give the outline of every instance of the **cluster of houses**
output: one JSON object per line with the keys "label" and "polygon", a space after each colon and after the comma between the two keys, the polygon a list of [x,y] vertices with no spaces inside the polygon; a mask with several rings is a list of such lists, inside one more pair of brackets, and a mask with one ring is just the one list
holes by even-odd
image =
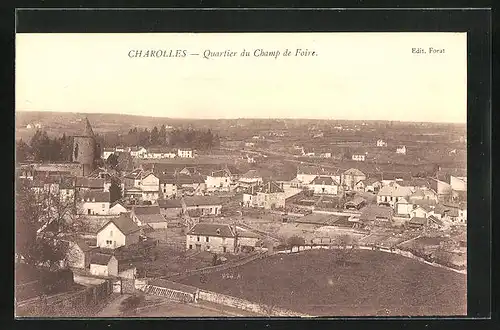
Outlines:
{"label": "cluster of houses", "polygon": [[[290,152],[296,157],[308,157],[331,158],[335,158],[332,152],[324,151],[319,152],[312,150],[308,150],[301,146],[294,146]],[[367,159],[368,152],[364,152],[360,153],[353,153],[350,157],[352,161],[358,161],[363,162]],[[396,147],[396,154],[401,154],[405,155],[407,153],[407,149],[405,145],[401,145]],[[379,138],[376,143],[376,147],[387,147],[387,142]]]}
{"label": "cluster of houses", "polygon": [[148,159],[160,159],[183,158],[194,158],[195,156],[194,151],[189,148],[183,148],[173,149],[161,147],[151,147],[147,148],[143,147],[124,147],[118,146],[114,148],[104,148],[102,155],[102,159],[107,159],[111,154],[126,153],[130,154],[133,158]]}

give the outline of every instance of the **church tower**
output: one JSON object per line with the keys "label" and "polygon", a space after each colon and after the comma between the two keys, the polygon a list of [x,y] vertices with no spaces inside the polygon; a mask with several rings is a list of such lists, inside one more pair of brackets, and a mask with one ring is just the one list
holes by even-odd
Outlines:
{"label": "church tower", "polygon": [[85,176],[89,175],[94,169],[94,163],[96,148],[96,143],[94,134],[88,118],[85,118],[85,126],[82,135],[78,135],[73,137],[72,161],[78,163],[82,165],[82,175]]}

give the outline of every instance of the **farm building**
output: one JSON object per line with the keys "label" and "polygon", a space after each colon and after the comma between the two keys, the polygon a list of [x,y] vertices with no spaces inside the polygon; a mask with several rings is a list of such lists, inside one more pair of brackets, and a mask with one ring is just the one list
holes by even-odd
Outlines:
{"label": "farm building", "polygon": [[245,231],[238,230],[235,226],[231,226],[227,224],[199,223],[186,233],[186,250],[208,251],[218,253],[236,253],[245,248],[251,249],[255,248],[256,244],[260,239],[258,235]]}
{"label": "farm building", "polygon": [[357,196],[352,199],[352,200],[345,203],[345,208],[348,209],[353,209],[358,210],[362,208],[362,207],[366,205],[366,201],[364,198]]}
{"label": "farm building", "polygon": [[159,206],[134,206],[131,212],[130,216],[133,221],[140,227],[147,225],[154,229],[167,229],[167,222],[161,213]]}
{"label": "farm building", "polygon": [[363,211],[359,218],[361,222],[378,224],[376,223],[391,223],[393,216],[393,212],[392,208],[384,206],[367,206]]}
{"label": "farm building", "polygon": [[90,273],[94,275],[101,276],[118,276],[118,262],[116,258],[112,255],[104,254],[100,253],[96,253],[91,256],[90,265]]}

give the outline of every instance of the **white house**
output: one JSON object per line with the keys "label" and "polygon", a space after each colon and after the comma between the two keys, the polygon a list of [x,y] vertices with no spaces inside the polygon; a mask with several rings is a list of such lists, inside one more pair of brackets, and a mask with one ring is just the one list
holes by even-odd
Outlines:
{"label": "white house", "polygon": [[399,215],[407,216],[411,216],[411,211],[414,209],[414,205],[410,202],[404,197],[400,197],[402,198],[398,198],[398,200],[395,204],[395,213]]}
{"label": "white house", "polygon": [[404,146],[398,146],[396,150],[396,153],[399,154],[406,154],[407,150],[406,146],[402,145]]}
{"label": "white house", "polygon": [[334,195],[338,194],[338,187],[339,183],[335,182],[330,176],[317,176],[309,185],[309,189],[313,190],[314,194],[325,195]]}
{"label": "white house", "polygon": [[149,201],[153,203],[155,203],[159,198],[159,193],[160,185],[159,178],[155,175],[152,173],[148,173],[143,176],[140,184],[142,193],[142,200],[145,201]]}
{"label": "white house", "polygon": [[236,253],[245,247],[253,249],[258,241],[260,240],[260,237],[247,231],[239,230],[235,226],[231,226],[227,224],[203,223],[198,223],[186,233],[186,250],[208,251],[216,253]]}
{"label": "white house", "polygon": [[332,156],[331,152],[323,152],[325,153],[321,153],[320,156],[322,158],[331,158]]}
{"label": "white house", "polygon": [[84,193],[84,194],[80,200],[79,214],[94,215],[108,215],[110,207],[110,192],[89,191]]}
{"label": "white house", "polygon": [[128,211],[125,205],[122,201],[116,201],[110,205],[110,208],[108,214],[113,215],[118,215],[122,213],[127,213]]}
{"label": "white house", "polygon": [[355,186],[358,182],[366,179],[366,175],[361,171],[357,169],[353,168],[351,168],[342,173],[342,186],[346,189],[350,190],[354,190]]}
{"label": "white house", "polygon": [[177,153],[178,157],[185,158],[193,158],[193,151],[194,150],[190,149],[179,148]]}
{"label": "white house", "polygon": [[177,190],[176,178],[172,175],[159,175],[159,184],[160,194],[161,198],[165,199],[177,196],[178,191]]}
{"label": "white house", "polygon": [[221,170],[215,171],[206,177],[205,182],[207,191],[230,191],[232,186],[233,182],[231,174],[228,170],[223,169]]}
{"label": "white house", "polygon": [[432,211],[432,210],[429,206],[425,205],[419,205],[421,206],[416,206],[410,213],[410,217],[413,217],[426,218],[431,215],[433,214]]}
{"label": "white house", "polygon": [[377,141],[377,147],[387,147],[387,142],[383,141],[385,140],[380,139],[378,140]]}
{"label": "white house", "polygon": [[392,185],[385,186],[380,189],[377,195],[377,203],[380,205],[385,205],[394,208],[396,203],[403,199],[408,202],[409,196],[414,192],[408,187],[400,186],[396,184],[390,184]]}
{"label": "white house", "polygon": [[130,151],[130,155],[135,158],[145,158],[148,152],[146,148],[142,147],[132,147]]}
{"label": "white house", "polygon": [[382,184],[380,181],[375,178],[366,178],[368,179],[358,181],[355,185],[355,190],[358,191],[372,192],[373,193],[377,192],[381,188]]}
{"label": "white house", "polygon": [[128,214],[121,214],[118,218],[108,221],[97,233],[97,246],[101,248],[107,248],[114,249],[122,246],[139,243],[140,229],[136,224],[129,216]]}
{"label": "white house", "polygon": [[362,154],[353,154],[352,156],[352,160],[355,161],[365,161],[366,155]]}
{"label": "white house", "polygon": [[270,181],[262,186],[258,187],[256,196],[257,202],[257,206],[266,209],[280,208],[284,208],[285,206],[286,195],[281,185],[272,181]]}
{"label": "white house", "polygon": [[118,262],[116,258],[112,255],[97,253],[92,255],[90,263],[90,273],[94,275],[101,276],[118,276]]}

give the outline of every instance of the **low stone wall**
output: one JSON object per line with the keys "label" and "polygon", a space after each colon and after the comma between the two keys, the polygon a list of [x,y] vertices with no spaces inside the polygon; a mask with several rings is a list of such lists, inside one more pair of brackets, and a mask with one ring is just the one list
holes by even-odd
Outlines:
{"label": "low stone wall", "polygon": [[86,312],[107,298],[112,292],[112,282],[108,280],[101,284],[71,293],[64,293],[43,298],[39,298],[17,304],[15,314],[20,317],[41,317],[39,316],[53,317],[90,316]]}
{"label": "low stone wall", "polygon": [[300,317],[310,317],[309,315],[303,314],[280,308],[272,306],[268,306],[248,301],[244,299],[213,292],[204,290],[200,290],[199,295],[199,299],[202,300],[230,307],[244,310],[259,314],[270,316],[277,316]]}

